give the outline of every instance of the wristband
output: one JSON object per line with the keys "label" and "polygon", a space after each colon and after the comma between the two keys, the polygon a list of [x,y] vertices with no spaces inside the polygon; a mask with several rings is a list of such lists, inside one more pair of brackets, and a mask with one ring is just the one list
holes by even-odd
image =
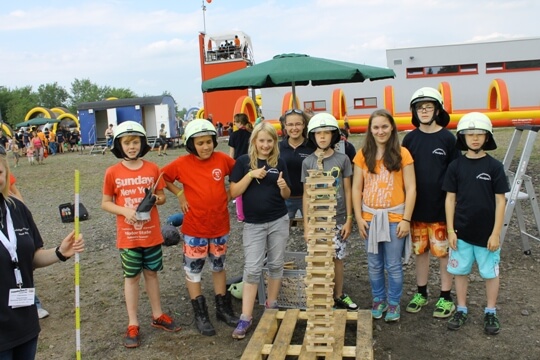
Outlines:
{"label": "wristband", "polygon": [[449,234],[452,233],[456,233],[456,230],[452,229],[447,229],[447,233]]}
{"label": "wristband", "polygon": [[59,248],[61,247],[59,246],[55,249],[55,253],[59,260],[63,262],[67,261],[69,258],[64,256],[60,251]]}
{"label": "wristband", "polygon": [[180,190],[177,194],[176,192],[176,197],[177,197],[181,196],[184,192],[183,188],[182,190]]}
{"label": "wristband", "polygon": [[402,217],[402,221],[404,221],[410,223],[411,221],[407,219],[403,218]]}
{"label": "wristband", "polygon": [[347,218],[351,218],[351,219],[355,216],[351,214],[352,215],[347,215]]}
{"label": "wristband", "polygon": [[251,171],[251,169],[248,173],[249,176],[252,180],[253,178]]}

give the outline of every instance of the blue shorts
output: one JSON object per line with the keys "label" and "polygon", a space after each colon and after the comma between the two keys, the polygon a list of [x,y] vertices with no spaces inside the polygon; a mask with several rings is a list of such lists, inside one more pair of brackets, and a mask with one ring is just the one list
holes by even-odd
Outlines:
{"label": "blue shorts", "polygon": [[135,277],[144,269],[156,272],[163,269],[163,257],[161,244],[156,246],[145,248],[120,249],[120,252],[124,277],[129,278]]}
{"label": "blue shorts", "polygon": [[457,244],[457,250],[450,249],[448,265],[447,269],[450,274],[455,275],[466,275],[470,274],[473,265],[476,259],[480,275],[484,279],[490,279],[497,278],[499,274],[500,248],[495,251],[491,251],[486,248],[470,244],[462,240],[458,239]]}

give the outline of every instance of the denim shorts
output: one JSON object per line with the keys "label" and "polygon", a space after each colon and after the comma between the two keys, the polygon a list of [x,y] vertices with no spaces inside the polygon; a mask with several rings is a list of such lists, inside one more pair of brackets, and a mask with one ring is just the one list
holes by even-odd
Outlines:
{"label": "denim shorts", "polygon": [[491,251],[486,248],[470,244],[462,240],[458,239],[457,244],[457,250],[450,249],[449,261],[447,268],[449,273],[453,275],[466,275],[470,274],[473,264],[476,260],[481,277],[485,279],[492,279],[498,277],[499,273],[500,252],[500,248],[495,251]]}

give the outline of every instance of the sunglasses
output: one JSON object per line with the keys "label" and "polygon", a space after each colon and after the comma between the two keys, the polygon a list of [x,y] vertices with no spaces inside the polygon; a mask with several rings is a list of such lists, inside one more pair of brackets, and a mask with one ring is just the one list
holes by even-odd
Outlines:
{"label": "sunglasses", "polygon": [[290,109],[286,111],[284,115],[287,116],[294,113],[295,114],[303,115],[303,111],[299,109]]}

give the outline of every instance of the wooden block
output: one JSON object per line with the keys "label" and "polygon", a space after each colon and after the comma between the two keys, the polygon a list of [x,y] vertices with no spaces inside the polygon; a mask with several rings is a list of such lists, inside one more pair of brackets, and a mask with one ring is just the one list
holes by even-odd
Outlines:
{"label": "wooden block", "polygon": [[370,310],[359,310],[358,312],[356,344],[356,359],[358,360],[362,359],[373,360],[374,357],[372,340],[373,336],[372,317]]}

